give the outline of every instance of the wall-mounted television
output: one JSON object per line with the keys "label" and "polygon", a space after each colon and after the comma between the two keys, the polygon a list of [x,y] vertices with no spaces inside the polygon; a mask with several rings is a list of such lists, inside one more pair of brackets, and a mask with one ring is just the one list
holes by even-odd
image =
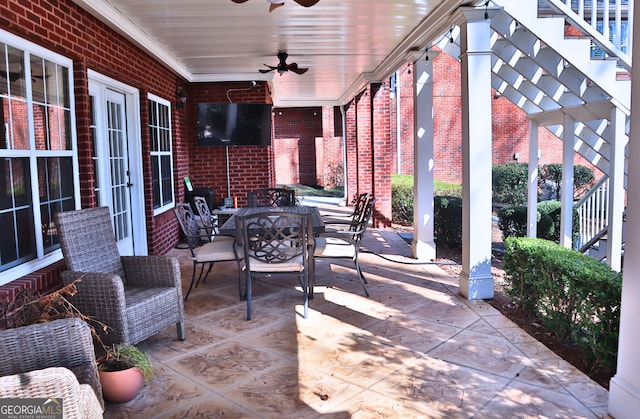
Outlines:
{"label": "wall-mounted television", "polygon": [[266,146],[271,144],[272,120],[272,105],[266,104],[220,103],[198,103],[198,110],[197,135],[199,145],[208,146],[232,146],[247,145]]}

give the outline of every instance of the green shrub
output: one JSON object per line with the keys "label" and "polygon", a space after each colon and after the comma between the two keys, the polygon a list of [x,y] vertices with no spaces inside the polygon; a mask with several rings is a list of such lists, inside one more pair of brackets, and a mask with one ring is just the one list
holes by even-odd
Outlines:
{"label": "green shrub", "polygon": [[[559,243],[560,239],[561,203],[558,201],[543,201],[538,203],[537,208],[537,237]],[[523,206],[514,206],[512,207],[505,207],[498,211],[498,225],[503,234],[503,238],[512,237],[525,237],[527,234],[527,207]],[[577,210],[574,209],[573,220],[573,243],[575,243],[578,236],[579,223]]]}
{"label": "green shrub", "polygon": [[462,198],[462,184],[457,184],[447,183],[439,181],[434,181],[434,196],[450,196]]}
{"label": "green shrub", "polygon": [[413,225],[414,205],[413,175],[401,175],[395,174],[391,176],[392,198],[392,222],[402,225]]}
{"label": "green shrub", "polygon": [[[547,187],[552,189],[553,199],[560,200],[561,195],[562,175],[562,164],[546,164],[541,167],[539,171],[539,181],[540,185],[547,185]],[[595,178],[593,171],[585,166],[577,165],[574,168],[574,176],[573,185],[574,191],[573,196],[575,200],[584,194],[594,182]]]}
{"label": "green shrub", "polygon": [[508,238],[505,242],[506,251],[503,262],[505,273],[505,292],[514,297],[523,309],[535,314],[548,330],[552,330],[561,338],[583,350],[587,356],[597,364],[609,367],[615,367],[618,341],[621,288],[621,274],[613,271],[606,265],[576,251],[567,249],[547,240],[527,238]]}
{"label": "green shrub", "polygon": [[[392,174],[391,178],[392,196],[392,222],[402,225],[408,226],[413,225],[414,207],[414,175]],[[435,181],[434,184],[434,196],[448,196],[461,197],[461,185]]]}
{"label": "green shrub", "polygon": [[[503,238],[504,240],[508,237],[526,237],[527,233],[527,207],[523,206],[512,206],[508,207],[504,207],[498,211],[498,226],[502,232]],[[540,218],[540,214],[538,211],[537,217],[538,221]]]}
{"label": "green shrub", "polygon": [[505,164],[492,166],[492,183],[493,197],[494,201],[511,205],[521,205],[527,202],[528,192],[528,163],[509,163]]}
{"label": "green shrub", "polygon": [[462,198],[454,196],[436,196],[434,199],[434,240],[437,245],[444,245],[450,247],[460,247],[462,242]]}

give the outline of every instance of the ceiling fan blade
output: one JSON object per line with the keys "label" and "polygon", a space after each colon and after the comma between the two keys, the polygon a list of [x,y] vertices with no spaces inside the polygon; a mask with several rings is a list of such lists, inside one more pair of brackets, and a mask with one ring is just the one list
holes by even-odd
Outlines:
{"label": "ceiling fan blade", "polygon": [[269,13],[270,13],[274,10],[282,6],[284,6],[284,3],[271,3],[269,9]]}
{"label": "ceiling fan blade", "polygon": [[277,69],[277,67],[271,66],[266,64],[262,64],[264,65],[269,68],[267,69],[259,69],[259,72],[265,74],[263,73],[267,73],[273,71]]}
{"label": "ceiling fan blade", "polygon": [[318,0],[292,0],[294,1],[300,5],[304,7],[310,7],[318,3],[320,1]]}
{"label": "ceiling fan blade", "polygon": [[232,2],[237,3],[243,3],[249,0],[231,0]]}
{"label": "ceiling fan blade", "polygon": [[304,68],[298,67],[297,63],[292,63],[287,65],[287,70],[291,71],[297,74],[303,74],[307,72],[308,70],[308,68]]}

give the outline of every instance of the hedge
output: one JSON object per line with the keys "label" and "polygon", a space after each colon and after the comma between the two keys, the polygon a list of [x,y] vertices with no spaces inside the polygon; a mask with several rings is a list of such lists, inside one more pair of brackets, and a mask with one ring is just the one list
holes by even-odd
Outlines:
{"label": "hedge", "polygon": [[547,240],[530,238],[508,238],[505,243],[506,252],[503,261],[503,268],[505,272],[505,292],[513,297],[521,304],[522,308],[536,314],[547,329],[554,331],[560,338],[584,350],[586,355],[597,364],[609,367],[615,367],[618,341],[622,275],[595,259],[573,250],[567,249]]}

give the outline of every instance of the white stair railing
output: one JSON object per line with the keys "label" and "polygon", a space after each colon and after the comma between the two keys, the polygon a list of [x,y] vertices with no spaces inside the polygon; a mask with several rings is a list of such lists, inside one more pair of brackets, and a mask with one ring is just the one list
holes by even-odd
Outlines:
{"label": "white stair railing", "polygon": [[579,222],[579,233],[577,249],[581,249],[585,244],[590,242],[596,237],[600,235],[608,226],[609,220],[608,216],[609,196],[609,176],[603,176],[574,206],[578,212]]}
{"label": "white stair railing", "polygon": [[[579,29],[587,36],[591,37],[593,41],[592,53],[597,57],[603,58],[612,57],[619,60],[619,65],[627,70],[631,70],[631,63],[633,16],[634,0],[539,0],[539,7],[542,14],[546,11],[553,10],[567,16],[568,21],[575,27]],[[585,21],[591,28],[585,28],[583,24]]]}

